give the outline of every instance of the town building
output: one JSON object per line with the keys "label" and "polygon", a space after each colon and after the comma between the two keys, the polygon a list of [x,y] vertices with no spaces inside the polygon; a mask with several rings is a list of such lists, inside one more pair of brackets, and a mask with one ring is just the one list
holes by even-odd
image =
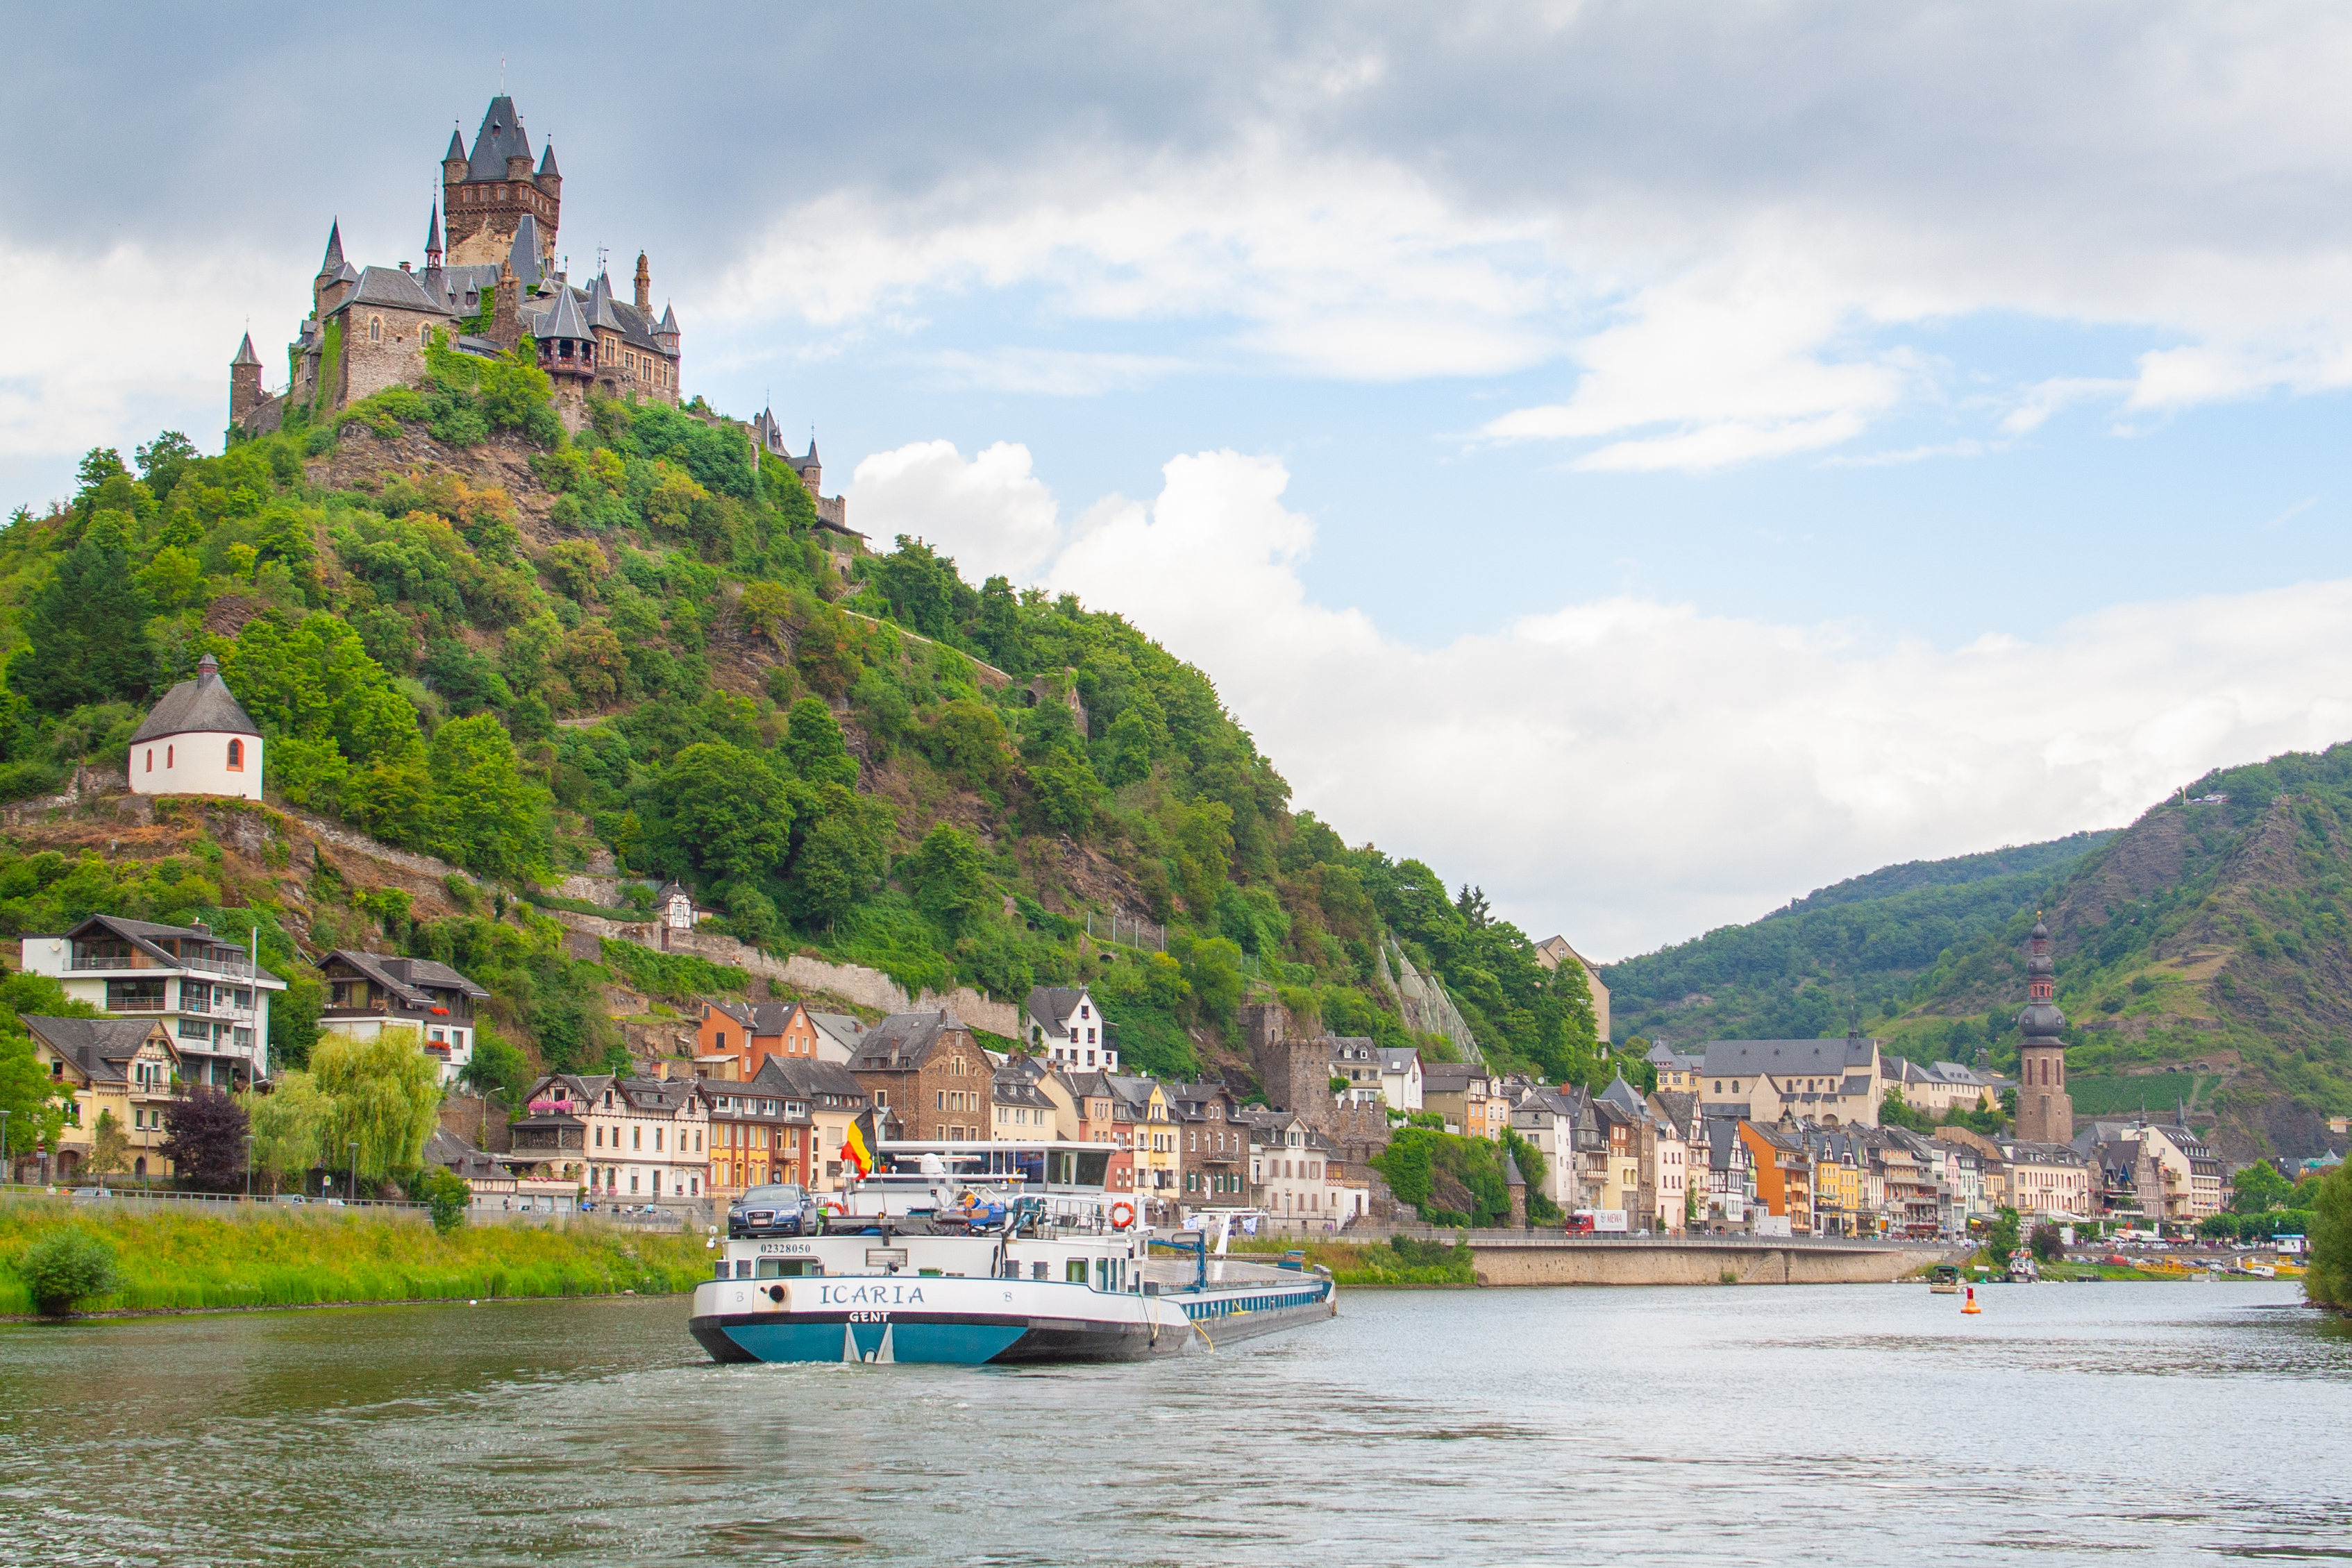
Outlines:
{"label": "town building", "polygon": [[1750,1145],[1741,1136],[1739,1117],[1706,1115],[1702,1122],[1699,1139],[1693,1145],[1694,1165],[1694,1182],[1704,1181],[1693,1207],[1696,1217],[1694,1223],[1712,1231],[1747,1229],[1756,1191]]}
{"label": "town building", "polygon": [[[1769,1124],[1742,1120],[1736,1124],[1738,1136],[1747,1147],[1753,1176],[1754,1199],[1764,1216],[1785,1222],[1785,1228],[1770,1227],[1777,1233],[1805,1236],[1812,1231],[1812,1200],[1810,1151],[1793,1122]],[[1750,1214],[1750,1228],[1764,1229],[1757,1215]]]}
{"label": "town building", "polygon": [[182,928],[109,915],[91,915],[60,935],[26,935],[20,939],[20,966],[25,971],[55,977],[68,998],[91,1004],[108,1014],[155,1019],[170,1031],[185,1082],[226,1089],[248,1086],[268,1077],[270,993],[286,989],[286,982],[256,965],[247,946],[216,936],[204,922]]}
{"label": "town building", "polygon": [[1544,1156],[1543,1195],[1564,1212],[1599,1208],[1605,1145],[1588,1094],[1579,1086],[1536,1088],[1511,1109],[1512,1129]]}
{"label": "town building", "polygon": [[1643,1104],[1653,1127],[1648,1140],[1654,1173],[1645,1178],[1645,1185],[1655,1193],[1655,1218],[1652,1228],[1663,1233],[1681,1233],[1690,1223],[1693,1184],[1691,1129],[1696,1119],[1695,1094],[1660,1091],[1644,1098]]}
{"label": "town building", "polygon": [[864,1032],[847,1068],[877,1109],[888,1112],[902,1138],[913,1141],[986,1141],[989,1132],[993,1062],[951,1009],[942,1009],[890,1015]]}
{"label": "town building", "polygon": [[690,934],[697,928],[705,913],[698,906],[690,891],[674,878],[658,888],[653,897],[654,920],[665,950],[669,948],[674,936]]}
{"label": "town building", "polygon": [[1467,1136],[1498,1139],[1509,1124],[1509,1104],[1495,1092],[1493,1073],[1485,1064],[1432,1062],[1423,1068],[1423,1108],[1444,1116],[1445,1131]]}
{"label": "town building", "polygon": [[1172,1124],[1177,1133],[1180,1166],[1178,1184],[1179,1202],[1186,1207],[1242,1206],[1247,1203],[1248,1135],[1239,1099],[1221,1082],[1174,1082],[1164,1085]]}
{"label": "town building", "polygon": [[1423,1074],[1417,1050],[1380,1046],[1366,1037],[1329,1037],[1330,1077],[1349,1081],[1349,1092],[1360,1099],[1368,1090],[1391,1108],[1411,1113],[1423,1109]]}
{"label": "town building", "polygon": [[1712,1040],[1705,1047],[1699,1091],[1707,1116],[1727,1115],[1752,1122],[1779,1123],[1785,1115],[1828,1124],[1878,1124],[1881,1064],[1878,1040],[1854,1036],[1841,1040]]}
{"label": "town building", "polygon": [[2054,1003],[2054,969],[2048,927],[2039,917],[2030,936],[2027,968],[2029,1000],[2017,1018],[2022,1034],[2015,1132],[2021,1141],[2043,1144],[2071,1143],[2075,1134],[2071,1098],[2068,1092],[2063,1034],[2066,1018]]}
{"label": "town building", "polygon": [[474,1005],[488,999],[491,993],[456,970],[436,961],[339,948],[329,953],[319,964],[328,993],[319,1023],[321,1030],[362,1040],[377,1038],[388,1028],[415,1028],[422,1049],[436,1061],[444,1088],[461,1076],[472,1060],[476,1033]]}
{"label": "town building", "polygon": [[1031,1144],[1060,1141],[1056,1101],[1044,1085],[1047,1073],[1025,1071],[1015,1058],[995,1067],[990,1084],[990,1118],[987,1135],[992,1142]]}
{"label": "town building", "polygon": [[2085,1159],[2098,1216],[2127,1223],[2188,1224],[2221,1211],[2226,1206],[2229,1179],[2225,1163],[2201,1138],[2181,1124],[2158,1124],[2142,1119],[2130,1122],[2095,1120],[2074,1137],[2070,1147]]}
{"label": "town building", "polygon": [[516,1171],[522,1193],[571,1193],[605,1203],[685,1203],[707,1197],[709,1110],[696,1081],[557,1073],[545,1076],[530,1090],[523,1118],[512,1124],[513,1150],[499,1157]]}
{"label": "town building", "polygon": [[695,1062],[699,1076],[748,1082],[759,1075],[767,1061],[773,1058],[847,1061],[850,1051],[799,1001],[749,1003],[705,998],[698,1027]]}
{"label": "town building", "polygon": [[705,1081],[698,1086],[709,1111],[709,1190],[716,1202],[730,1201],[753,1186],[777,1182],[809,1186],[815,1146],[814,1129],[805,1095],[785,1077],[782,1060],[770,1057],[751,1079],[740,1081]]}
{"label": "town building", "polygon": [[262,800],[264,740],[257,727],[220,677],[217,661],[209,652],[202,656],[194,679],[175,684],[153,707],[133,735],[127,758],[131,792],[152,795],[195,794],[232,797],[257,801]]}
{"label": "town building", "polygon": [[1664,1041],[1653,1043],[1644,1059],[1656,1072],[1658,1091],[1696,1093],[1705,1064],[1703,1055],[1680,1053],[1674,1051]]}
{"label": "town building", "polygon": [[1595,1021],[1596,1039],[1604,1043],[1612,1039],[1610,992],[1600,977],[1596,965],[1582,958],[1561,936],[1556,935],[1536,944],[1535,954],[1538,962],[1548,970],[1559,971],[1564,967],[1572,966],[1580,972],[1590,995]]}
{"label": "town building", "polygon": [[1111,1044],[1109,1026],[1086,988],[1074,988],[1038,987],[1031,990],[1024,1007],[1024,1029],[1031,1049],[1048,1062],[1072,1071],[1118,1072],[1118,1058]]}
{"label": "town building", "polygon": [[1265,1210],[1276,1228],[1335,1229],[1355,1216],[1341,1211],[1342,1192],[1330,1178],[1332,1152],[1328,1140],[1304,1117],[1286,1112],[1247,1111],[1243,1113],[1249,1134],[1250,1205]]}
{"label": "town building", "polygon": [[[807,1184],[819,1192],[837,1191],[855,1171],[845,1171],[843,1152],[850,1128],[874,1111],[868,1093],[845,1064],[821,1054],[818,1058],[793,1057],[771,1058],[763,1071],[778,1071],[806,1109],[811,1126]],[[870,1148],[876,1135],[870,1126],[865,1136]]]}
{"label": "town building", "polygon": [[1889,1093],[1898,1093],[1909,1108],[1938,1120],[1954,1111],[1998,1110],[2004,1082],[1996,1075],[1954,1062],[1940,1061],[1924,1066],[1896,1056],[1882,1057],[1881,1099]]}
{"label": "town building", "polygon": [[[180,1058],[172,1033],[160,1019],[57,1018],[27,1014],[18,1019],[32,1040],[35,1066],[64,1102],[65,1122],[58,1136],[49,1174],[57,1183],[72,1182],[87,1175],[170,1176],[170,1163],[161,1155],[166,1110],[184,1097]],[[100,1117],[110,1116],[126,1138],[121,1163],[114,1170],[97,1171],[92,1165]],[[0,1180],[15,1173],[0,1171]]]}

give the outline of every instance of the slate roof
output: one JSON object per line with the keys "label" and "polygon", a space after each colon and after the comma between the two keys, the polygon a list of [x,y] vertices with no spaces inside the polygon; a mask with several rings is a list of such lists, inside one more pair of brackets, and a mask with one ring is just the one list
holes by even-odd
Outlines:
{"label": "slate roof", "polygon": [[[229,955],[244,957],[246,948],[214,933],[109,915],[92,915],[68,928],[63,935],[69,940],[79,937],[94,927],[102,928],[136,945],[167,968],[184,968],[184,961],[159,945],[161,939],[200,940]],[[264,982],[278,982],[280,977],[257,966],[257,977]]]}
{"label": "slate roof", "polygon": [[1613,1078],[1611,1083],[1598,1097],[1600,1103],[1612,1105],[1637,1119],[1646,1119],[1648,1112],[1640,1093],[1633,1089],[1621,1074]]}
{"label": "slate roof", "polygon": [[131,744],[134,746],[154,738],[196,732],[259,736],[261,732],[219,677],[217,661],[208,653],[200,662],[196,678],[173,685],[132,736]]}
{"label": "slate roof", "polygon": [[1080,1001],[1087,994],[1084,988],[1034,987],[1024,1004],[1027,1015],[1054,1033],[1066,1035],[1068,1020]]}
{"label": "slate roof", "polygon": [[248,330],[244,336],[236,354],[231,362],[233,367],[259,366],[261,362],[254,349]]}
{"label": "slate roof", "polygon": [[[467,182],[504,181],[508,157],[517,154],[530,158],[530,141],[510,97],[500,93],[489,102],[467,164]],[[453,131],[453,148],[457,145]]]}
{"label": "slate roof", "polygon": [[158,1025],[154,1019],[83,1019],[23,1015],[21,1020],[29,1031],[59,1054],[71,1060],[85,1072],[93,1084],[128,1082],[127,1062],[136,1055]]}
{"label": "slate roof", "polygon": [[586,340],[591,338],[591,333],[574,301],[572,289],[563,287],[557,290],[555,306],[551,310],[540,314],[535,326],[535,336],[541,339]]}
{"label": "slate roof", "polygon": [[947,1034],[969,1031],[950,1008],[891,1015],[868,1030],[857,1043],[851,1066],[864,1071],[887,1071],[919,1068]]}
{"label": "slate roof", "polygon": [[544,278],[535,215],[526,213],[520,215],[507,263],[526,293],[535,289]]}
{"label": "slate roof", "polygon": [[864,1021],[851,1015],[812,1012],[809,1016],[817,1029],[854,1054],[867,1028]]}
{"label": "slate roof", "polygon": [[456,970],[436,961],[338,948],[326,955],[320,967],[339,957],[412,1007],[420,1009],[433,1006],[432,990],[457,990],[476,1000],[488,999],[491,993]]}
{"label": "slate roof", "polygon": [[425,250],[428,256],[442,251],[437,198],[431,205],[427,235],[425,238]]}
{"label": "slate roof", "polygon": [[762,1078],[770,1069],[777,1071],[797,1092],[814,1105],[819,1103],[824,1096],[833,1096],[853,1109],[864,1107],[867,1093],[847,1068],[838,1063],[803,1058],[785,1059],[771,1058],[763,1068]]}
{"label": "slate roof", "polygon": [[1743,1077],[1806,1075],[1843,1077],[1849,1067],[1868,1065],[1873,1058],[1874,1042],[1866,1039],[1845,1038],[1826,1040],[1710,1040],[1705,1048],[1704,1071],[1708,1076]]}
{"label": "slate roof", "polygon": [[1475,1063],[1427,1063],[1423,1070],[1424,1093],[1466,1093],[1473,1079],[1487,1080],[1491,1083],[1492,1072]]}
{"label": "slate roof", "polygon": [[322,259],[319,277],[331,278],[337,277],[345,269],[346,264],[340,236],[339,219],[331,220],[331,231]]}
{"label": "slate roof", "polygon": [[397,267],[369,267],[359,272],[356,287],[328,312],[331,316],[362,305],[440,315],[450,314],[445,303],[413,273]]}

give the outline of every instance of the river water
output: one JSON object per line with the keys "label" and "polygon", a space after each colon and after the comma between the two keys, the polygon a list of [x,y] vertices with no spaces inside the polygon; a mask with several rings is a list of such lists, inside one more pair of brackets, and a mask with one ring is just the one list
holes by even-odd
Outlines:
{"label": "river water", "polygon": [[1215,1354],[1144,1366],[1029,1370],[710,1364],[685,1335],[683,1298],[334,1310],[0,1328],[0,1561],[11,1564],[968,1563],[1276,1564],[2112,1563],[2352,1559],[2352,1331],[2301,1307],[2288,1284],[2055,1284],[1989,1288],[1981,1317],[1916,1286],[1345,1292],[1339,1320]]}

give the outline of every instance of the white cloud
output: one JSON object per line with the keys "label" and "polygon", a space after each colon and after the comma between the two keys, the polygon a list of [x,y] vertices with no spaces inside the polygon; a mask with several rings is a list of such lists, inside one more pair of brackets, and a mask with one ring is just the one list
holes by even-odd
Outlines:
{"label": "white cloud", "polygon": [[1007,348],[979,353],[947,350],[927,357],[940,384],[951,390],[975,389],[1064,396],[1088,396],[1109,391],[1134,389],[1184,368],[1184,361],[1169,356]]}
{"label": "white cloud", "polygon": [[1002,573],[1022,581],[1049,556],[1059,538],[1057,509],[1051,494],[1032,471],[1032,456],[1024,445],[998,442],[965,461],[951,443],[942,440],[910,444],[866,457],[856,465],[846,495],[862,531],[884,542],[901,534],[923,538],[956,560],[967,578],[973,581]]}
{"label": "white cloud", "polygon": [[[1049,585],[1122,613],[1207,673],[1310,807],[1350,839],[1426,860],[1445,877],[1478,883],[1535,936],[1563,929],[1587,952],[1622,955],[1755,915],[1811,888],[1897,860],[1957,853],[2126,821],[2166,790],[2211,767],[2352,737],[2352,654],[2339,632],[2352,608],[2352,581],[2117,607],[2058,624],[2039,643],[1990,635],[1951,652],[1912,642],[1864,646],[1845,626],[1780,626],[1627,595],[1567,606],[1433,648],[1415,648],[1354,611],[1317,604],[1297,575],[1314,543],[1313,522],[1281,504],[1288,476],[1280,460],[1221,450],[1171,459],[1150,502],[1111,498],[1091,509],[1045,574]],[[936,444],[888,455],[947,494],[1022,497],[1001,528],[1043,538],[1034,496],[976,476],[960,487],[951,448]]]}

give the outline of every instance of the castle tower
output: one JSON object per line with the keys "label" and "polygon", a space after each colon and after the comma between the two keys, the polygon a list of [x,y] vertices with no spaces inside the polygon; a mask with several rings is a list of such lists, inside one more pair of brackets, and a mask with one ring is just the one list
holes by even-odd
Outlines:
{"label": "castle tower", "polygon": [[2054,970],[2048,926],[2038,918],[2029,941],[2028,977],[2029,999],[2018,1020],[2023,1034],[2016,1123],[2018,1137],[2028,1142],[2067,1143],[2074,1137],[2072,1103],[2067,1092],[2062,1031],[2066,1022],[2063,1014],[2054,1004]]}
{"label": "castle tower", "polygon": [[443,221],[446,231],[448,266],[496,266],[507,258],[524,217],[533,219],[541,272],[551,270],[559,224],[561,181],[551,151],[534,175],[529,140],[511,99],[502,94],[492,99],[469,154],[455,131],[444,162]]}
{"label": "castle tower", "polygon": [[641,251],[637,260],[635,277],[635,302],[636,309],[642,313],[650,314],[650,277],[647,255]]}
{"label": "castle tower", "polygon": [[340,237],[340,225],[337,219],[331,221],[331,229],[320,270],[314,278],[314,316],[320,319],[341,301],[347,287],[358,281],[358,276],[346,260]]}
{"label": "castle tower", "polygon": [[425,266],[428,272],[442,270],[445,253],[441,242],[440,211],[437,200],[432,206],[425,248]]}
{"label": "castle tower", "polygon": [[247,332],[242,340],[239,350],[231,362],[230,423],[241,423],[262,402],[261,364]]}

